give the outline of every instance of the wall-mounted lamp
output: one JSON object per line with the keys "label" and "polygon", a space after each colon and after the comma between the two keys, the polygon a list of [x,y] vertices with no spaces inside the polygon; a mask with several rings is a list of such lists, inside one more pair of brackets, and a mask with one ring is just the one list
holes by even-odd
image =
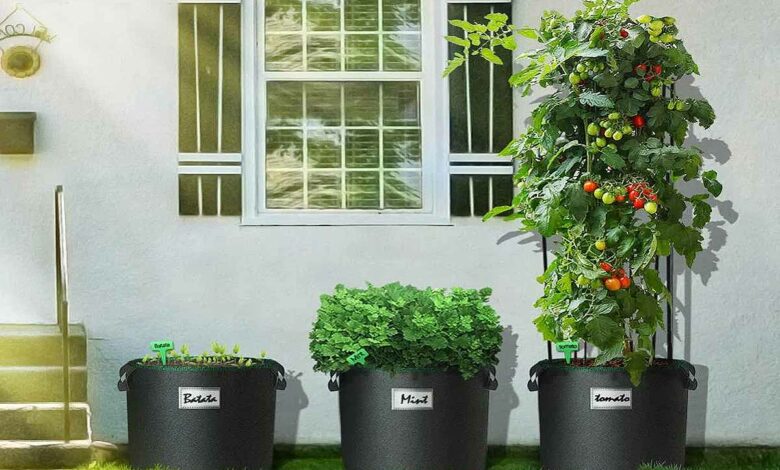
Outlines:
{"label": "wall-mounted lamp", "polygon": [[41,59],[38,51],[43,43],[50,43],[53,38],[47,27],[24,8],[18,5],[0,22],[0,67],[10,76],[17,78],[26,78],[32,76],[40,69]]}

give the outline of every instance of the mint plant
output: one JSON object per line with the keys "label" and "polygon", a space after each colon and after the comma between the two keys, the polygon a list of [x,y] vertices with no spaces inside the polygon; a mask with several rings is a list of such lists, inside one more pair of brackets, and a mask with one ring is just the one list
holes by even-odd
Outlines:
{"label": "mint plant", "polygon": [[[424,289],[394,283],[381,287],[370,285],[365,289],[351,289],[339,284],[332,295],[322,295],[318,316],[310,335],[310,350],[315,363],[315,370],[325,372],[344,372],[353,367],[367,367],[396,372],[406,369],[458,370],[465,378],[470,378],[483,368],[497,364],[497,357],[502,341],[502,328],[495,310],[487,303],[492,291],[488,289],[475,290],[456,288],[449,290],[428,288]],[[365,365],[352,365],[349,358],[362,350],[366,351]]]}
{"label": "mint plant", "polygon": [[[261,364],[268,354],[264,350],[259,354],[259,359],[240,356],[240,346],[236,343],[229,353],[226,345],[214,341],[211,344],[211,348],[198,355],[192,355],[188,345],[184,344],[180,347],[178,351],[172,350],[167,352],[167,356],[166,367],[180,367],[184,366],[189,367],[206,366],[229,367],[250,367]],[[162,366],[161,354],[159,352],[153,355],[145,355],[140,361],[141,365],[150,366]]]}
{"label": "mint plant", "polygon": [[[683,44],[674,18],[630,17],[628,8],[639,0],[587,0],[571,19],[555,11],[545,12],[538,28],[517,28],[507,23],[506,15],[488,15],[486,25],[453,20],[467,39],[447,37],[449,41],[464,49],[450,63],[445,76],[474,55],[500,65],[495,53],[485,53],[486,48],[516,50],[516,41],[507,40],[511,34],[537,41],[542,47],[517,56],[522,66],[509,82],[525,97],[536,87],[551,91],[532,113],[530,126],[501,153],[517,161],[517,194],[510,206],[496,207],[485,218],[512,212],[506,219],[520,221],[523,229],[559,239],[555,260],[539,279],[544,285],[544,294],[536,303],[542,314],[533,322],[546,341],[586,341],[600,348],[596,366],[620,357],[635,385],[654,358],[652,336],[665,325],[659,299],[673,301],[654,267],[654,258],[678,252],[690,267],[703,247],[703,229],[711,219],[712,201],[723,190],[714,170],[703,171],[704,155],[700,149],[684,145],[690,124],[711,127],[716,115],[707,100],[676,96],[674,84],[684,77],[700,71]],[[702,190],[684,195],[676,184],[682,180]]]}

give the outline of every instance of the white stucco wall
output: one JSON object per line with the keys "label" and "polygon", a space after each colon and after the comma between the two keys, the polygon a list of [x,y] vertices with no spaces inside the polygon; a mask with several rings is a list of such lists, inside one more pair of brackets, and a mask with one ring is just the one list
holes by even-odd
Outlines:
{"label": "white stucco wall", "polygon": [[[541,262],[535,238],[512,233],[510,224],[458,220],[454,227],[240,227],[237,219],[187,218],[177,216],[177,9],[173,0],[28,0],[24,3],[59,36],[42,50],[44,68],[36,78],[19,81],[0,74],[0,111],[38,111],[38,154],[31,158],[0,157],[0,323],[52,322],[54,318],[52,190],[56,184],[65,184],[69,213],[71,312],[75,321],[86,323],[89,334],[90,395],[96,439],[125,441],[124,396],[115,389],[117,370],[127,359],[143,354],[149,340],[169,337],[201,349],[214,339],[242,344],[248,351],[266,350],[300,376],[280,398],[278,441],[304,443],[333,443],[339,440],[337,396],[327,392],[325,376],[312,372],[306,339],[321,294],[338,282],[356,285],[399,280],[420,285],[494,287],[494,305],[511,328],[503,355],[501,388],[493,396],[491,443],[530,444],[538,442],[536,396],[526,391],[527,371],[546,351],[530,323]],[[680,91],[708,96],[720,116],[712,130],[694,132],[700,146],[715,155],[709,164],[720,171],[725,188],[709,240],[710,253],[703,254],[691,274],[678,267],[679,340],[675,350],[699,367],[701,387],[691,395],[690,443],[780,445],[780,404],[772,397],[780,384],[777,359],[780,261],[776,238],[780,228],[775,190],[780,167],[776,139],[780,67],[775,40],[780,34],[780,2],[769,0],[712,0],[647,0],[641,11],[677,16],[687,44],[698,60],[703,74]],[[535,22],[544,8],[558,7],[572,13],[578,1],[516,1],[517,22]],[[529,100],[518,105],[518,123],[526,119]],[[12,7],[12,0],[0,0],[0,13]]]}

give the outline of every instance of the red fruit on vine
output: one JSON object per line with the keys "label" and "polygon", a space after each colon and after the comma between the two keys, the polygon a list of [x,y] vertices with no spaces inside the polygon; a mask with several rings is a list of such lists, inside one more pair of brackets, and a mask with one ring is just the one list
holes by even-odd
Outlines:
{"label": "red fruit on vine", "polygon": [[632,122],[634,126],[635,127],[640,129],[645,127],[646,123],[646,121],[644,117],[640,115],[637,115],[632,118]]}
{"label": "red fruit on vine", "polygon": [[644,199],[639,198],[634,200],[634,208],[637,209],[643,209],[646,202]]}
{"label": "red fruit on vine", "polygon": [[604,283],[605,287],[610,291],[617,291],[621,289],[621,281],[616,278],[612,277],[605,280]]}
{"label": "red fruit on vine", "polygon": [[626,277],[620,277],[619,280],[621,288],[626,289],[630,287],[632,282],[630,278]]}
{"label": "red fruit on vine", "polygon": [[652,67],[652,70],[655,75],[661,75],[663,69],[662,65],[658,64],[657,64]]}
{"label": "red fruit on vine", "polygon": [[635,201],[638,197],[639,199],[640,194],[638,191],[634,190],[632,190],[629,195],[629,199],[632,201]]}
{"label": "red fruit on vine", "polygon": [[616,272],[616,276],[619,278],[625,277],[626,274],[624,269],[623,268],[619,268]]}
{"label": "red fruit on vine", "polygon": [[645,79],[647,82],[651,82],[654,80],[655,76],[654,74],[650,73],[649,73],[645,75]]}
{"label": "red fruit on vine", "polygon": [[643,76],[646,74],[648,67],[644,64],[638,64],[634,69],[635,73],[638,75]]}
{"label": "red fruit on vine", "polygon": [[656,194],[654,193],[653,193],[649,195],[649,199],[652,201],[657,201],[658,198]]}
{"label": "red fruit on vine", "polygon": [[609,273],[610,273],[614,270],[613,269],[612,265],[606,262],[601,262],[600,265],[601,268],[605,271]]}
{"label": "red fruit on vine", "polygon": [[593,193],[597,188],[598,190],[598,184],[591,180],[589,180],[584,183],[583,187],[584,191],[588,193]]}
{"label": "red fruit on vine", "polygon": [[620,36],[625,39],[629,37],[629,33],[625,28],[621,28],[620,32]]}
{"label": "red fruit on vine", "polygon": [[626,196],[622,194],[620,194],[615,197],[616,202],[621,203],[625,202],[626,198]]}

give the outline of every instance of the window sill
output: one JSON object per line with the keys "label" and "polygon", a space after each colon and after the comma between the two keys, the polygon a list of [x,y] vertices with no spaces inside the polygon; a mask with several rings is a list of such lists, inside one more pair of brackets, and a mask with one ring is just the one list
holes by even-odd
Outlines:
{"label": "window sill", "polygon": [[241,226],[452,226],[453,224],[449,216],[442,217],[438,215],[421,213],[384,213],[367,211],[358,213],[326,213],[296,212],[266,213],[253,216],[244,215],[241,222]]}

